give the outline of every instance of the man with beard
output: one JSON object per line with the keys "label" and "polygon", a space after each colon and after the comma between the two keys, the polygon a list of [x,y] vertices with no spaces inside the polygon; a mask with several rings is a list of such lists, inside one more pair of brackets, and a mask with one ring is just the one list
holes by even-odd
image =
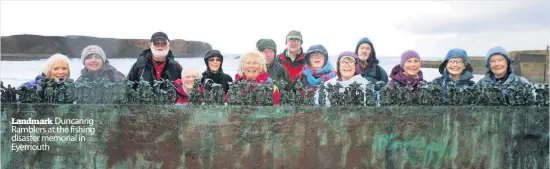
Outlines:
{"label": "man with beard", "polygon": [[[132,67],[128,75],[128,80],[133,81],[138,81],[142,77],[152,85],[153,85],[154,80],[160,80],[169,79],[170,81],[174,81],[181,78],[180,73],[182,72],[182,68],[180,64],[175,60],[173,55],[170,49],[170,43],[167,35],[163,32],[157,32],[152,35],[150,42],[150,48],[143,51],[140,55],[137,60]],[[135,89],[138,85],[133,85]]]}
{"label": "man with beard", "polygon": [[361,72],[360,73],[363,78],[365,78],[373,84],[379,81],[388,82],[388,76],[385,70],[379,65],[379,61],[376,57],[375,47],[368,37],[363,37],[365,38],[360,39],[357,44],[355,50],[355,54],[357,54],[359,58],[360,62],[360,68]]}
{"label": "man with beard", "polygon": [[304,55],[302,47],[303,40],[302,39],[302,34],[298,31],[292,30],[287,34],[286,39],[286,44],[287,48],[278,56],[278,60],[287,70],[290,76],[291,81],[294,82],[296,75],[301,72],[305,64],[306,64]]}

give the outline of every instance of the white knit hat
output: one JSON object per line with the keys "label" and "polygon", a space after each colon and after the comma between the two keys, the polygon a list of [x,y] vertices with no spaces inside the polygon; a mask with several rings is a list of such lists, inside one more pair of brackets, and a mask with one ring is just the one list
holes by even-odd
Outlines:
{"label": "white knit hat", "polygon": [[102,48],[96,45],[90,45],[88,46],[82,50],[81,59],[81,60],[84,65],[84,61],[86,58],[87,57],[92,54],[98,54],[102,59],[105,64],[106,56]]}

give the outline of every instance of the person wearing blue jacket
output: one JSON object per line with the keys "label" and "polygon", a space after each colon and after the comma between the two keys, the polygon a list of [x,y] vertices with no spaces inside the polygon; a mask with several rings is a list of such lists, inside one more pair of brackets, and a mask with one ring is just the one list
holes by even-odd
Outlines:
{"label": "person wearing blue jacket", "polygon": [[388,84],[389,78],[388,80],[388,75],[382,67],[378,65],[380,61],[376,57],[376,52],[373,44],[369,38],[365,37],[360,39],[357,44],[355,50],[355,54],[359,57],[360,61],[361,75],[364,79],[365,78],[372,83],[377,83],[375,82],[382,81]]}
{"label": "person wearing blue jacket", "polygon": [[480,80],[477,84],[479,85],[492,84],[494,85],[499,84],[505,88],[514,82],[526,83],[530,84],[530,82],[524,77],[514,74],[512,69],[510,66],[512,62],[508,53],[504,48],[500,47],[492,47],[488,52],[485,59],[485,64],[486,72],[485,77]]}
{"label": "person wearing blue jacket", "polygon": [[449,82],[454,82],[457,87],[473,86],[476,83],[472,80],[473,78],[473,69],[469,61],[469,58],[466,51],[464,49],[456,49],[452,49],[448,51],[443,62],[439,65],[439,71],[442,76],[435,78],[431,83],[435,85],[440,85],[443,93],[445,95],[446,88]]}

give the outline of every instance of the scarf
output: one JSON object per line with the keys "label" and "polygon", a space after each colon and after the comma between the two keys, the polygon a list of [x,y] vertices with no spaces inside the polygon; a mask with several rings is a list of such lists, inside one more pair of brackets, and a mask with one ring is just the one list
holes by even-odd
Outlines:
{"label": "scarf", "polygon": [[322,68],[318,70],[314,70],[311,68],[306,64],[303,68],[302,73],[303,71],[303,75],[307,78],[308,84],[311,87],[317,85],[318,85],[329,80],[330,79],[335,77],[334,71],[333,70],[330,64],[327,64]]}

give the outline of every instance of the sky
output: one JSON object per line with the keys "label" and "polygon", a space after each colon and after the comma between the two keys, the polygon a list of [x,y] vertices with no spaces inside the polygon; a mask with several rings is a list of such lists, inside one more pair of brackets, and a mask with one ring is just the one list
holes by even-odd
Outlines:
{"label": "sky", "polygon": [[239,54],[255,48],[256,41],[261,38],[271,38],[276,41],[279,53],[285,49],[285,36],[291,30],[302,31],[304,51],[313,44],[323,44],[332,56],[345,51],[353,51],[358,40],[364,37],[371,38],[378,56],[398,56],[405,50],[416,50],[422,57],[442,59],[450,48],[464,48],[470,56],[484,56],[490,47],[501,46],[510,51],[544,49],[550,44],[550,1],[520,0],[444,1],[311,1],[205,1],[201,2],[187,1],[10,1],[0,1],[0,35],[32,34],[54,36],[78,35],[115,38],[148,39],[154,32],[161,31],[166,32],[170,39],[179,39],[205,41],[223,53]]}

